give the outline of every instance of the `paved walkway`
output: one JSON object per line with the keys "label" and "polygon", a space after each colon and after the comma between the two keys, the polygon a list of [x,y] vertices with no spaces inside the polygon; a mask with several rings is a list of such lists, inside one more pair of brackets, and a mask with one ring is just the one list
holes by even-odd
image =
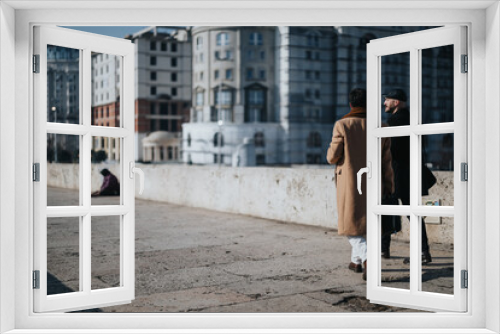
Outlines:
{"label": "paved walkway", "polygon": [[[365,298],[366,285],[360,274],[349,271],[346,267],[350,258],[350,247],[346,238],[338,236],[336,231],[269,220],[150,201],[136,200],[136,298],[131,304],[104,308],[93,311],[112,312],[389,312],[410,310],[371,304]],[[78,225],[76,220],[72,228],[57,221],[49,221],[49,252],[50,289],[54,294],[78,289]],[[92,289],[119,285],[119,253],[118,222],[115,217],[103,217],[93,222],[92,275]],[[403,258],[408,252],[408,244],[395,240],[392,249],[393,259],[384,260],[383,284],[388,286],[408,287],[409,264],[403,264]],[[430,274],[423,277],[430,291],[450,292],[450,252],[434,250],[435,261],[428,266]],[[49,192],[49,205],[61,205],[78,192],[50,187]],[[94,204],[115,201],[116,198],[98,198]]]}

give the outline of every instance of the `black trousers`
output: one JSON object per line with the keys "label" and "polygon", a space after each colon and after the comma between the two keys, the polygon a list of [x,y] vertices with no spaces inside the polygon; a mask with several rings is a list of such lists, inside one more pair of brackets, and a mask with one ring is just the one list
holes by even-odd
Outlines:
{"label": "black trousers", "polygon": [[[425,221],[422,221],[421,236],[422,234],[422,251],[423,253],[427,253],[429,252],[429,248],[427,235],[426,230]],[[382,235],[382,241],[381,239],[382,248],[382,252],[388,251],[390,249],[391,237],[392,232],[389,232]],[[405,205],[409,205],[410,203],[409,198],[401,198],[402,204]]]}

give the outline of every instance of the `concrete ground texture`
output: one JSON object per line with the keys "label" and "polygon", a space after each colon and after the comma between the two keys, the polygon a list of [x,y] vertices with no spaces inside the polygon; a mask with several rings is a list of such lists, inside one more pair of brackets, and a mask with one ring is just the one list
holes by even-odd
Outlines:
{"label": "concrete ground texture", "polygon": [[[86,310],[96,312],[235,312],[239,313],[262,312],[414,312],[415,310],[372,304],[366,299],[366,283],[360,274],[346,269],[350,259],[350,245],[346,238],[329,229],[288,223],[145,200],[136,200],[136,279],[135,284],[136,298],[129,304]],[[79,237],[78,218],[48,218],[48,294],[69,293],[79,289]],[[92,217],[92,289],[120,286],[119,218],[112,217]],[[423,290],[444,293],[453,293],[453,248],[442,244],[432,244],[433,262],[423,266],[422,279]],[[404,258],[409,255],[409,244],[398,241],[396,235],[391,248],[391,259],[383,259],[382,286],[409,289],[409,263],[404,263]],[[66,205],[78,195],[78,191],[58,188],[48,188],[48,205]],[[117,198],[100,197],[92,199],[94,205],[116,203]]]}

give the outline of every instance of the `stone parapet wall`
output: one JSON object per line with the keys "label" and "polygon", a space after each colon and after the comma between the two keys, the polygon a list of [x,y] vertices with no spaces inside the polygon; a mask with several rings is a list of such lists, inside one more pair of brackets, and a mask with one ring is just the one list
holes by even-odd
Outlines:
{"label": "stone parapet wall", "polygon": [[[336,193],[333,168],[282,168],[260,167],[243,168],[157,164],[137,164],[145,173],[144,193],[140,195],[136,192],[136,198],[173,203],[186,206],[204,208],[217,211],[241,214],[291,223],[319,226],[337,229]],[[78,189],[78,166],[70,164],[53,164],[48,164],[48,185],[56,187]],[[440,199],[443,205],[453,205],[453,172],[433,172],[438,180],[436,185],[430,189],[429,196],[424,197],[423,201]],[[440,225],[427,223],[428,238],[431,243],[453,244],[453,218],[443,218]],[[99,171],[103,168],[107,168],[118,177],[118,164],[93,164],[92,191],[98,190],[102,180]],[[409,225],[405,216],[403,222],[403,230],[394,237],[407,242],[409,235]]]}

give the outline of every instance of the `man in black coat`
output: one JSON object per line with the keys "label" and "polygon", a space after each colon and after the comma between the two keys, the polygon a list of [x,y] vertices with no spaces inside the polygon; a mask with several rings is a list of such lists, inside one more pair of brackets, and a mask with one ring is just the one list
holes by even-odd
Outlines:
{"label": "man in black coat", "polygon": [[[394,172],[395,192],[392,197],[387,204],[398,204],[398,199],[400,199],[403,205],[410,205],[410,140],[409,136],[403,136],[401,137],[395,137],[391,138],[392,167]],[[385,107],[385,112],[391,114],[387,122],[389,126],[401,126],[410,125],[410,112],[406,105],[407,99],[406,93],[401,89],[396,89],[384,95],[385,99],[384,105]],[[432,262],[432,258],[429,249],[425,223],[422,218],[422,264]],[[390,253],[391,231],[382,234],[382,258],[390,258]],[[431,172],[423,170],[428,168],[424,164],[422,167],[423,171],[422,184],[426,185],[433,183],[426,178],[433,177]],[[428,186],[422,186],[422,195],[428,195]]]}

